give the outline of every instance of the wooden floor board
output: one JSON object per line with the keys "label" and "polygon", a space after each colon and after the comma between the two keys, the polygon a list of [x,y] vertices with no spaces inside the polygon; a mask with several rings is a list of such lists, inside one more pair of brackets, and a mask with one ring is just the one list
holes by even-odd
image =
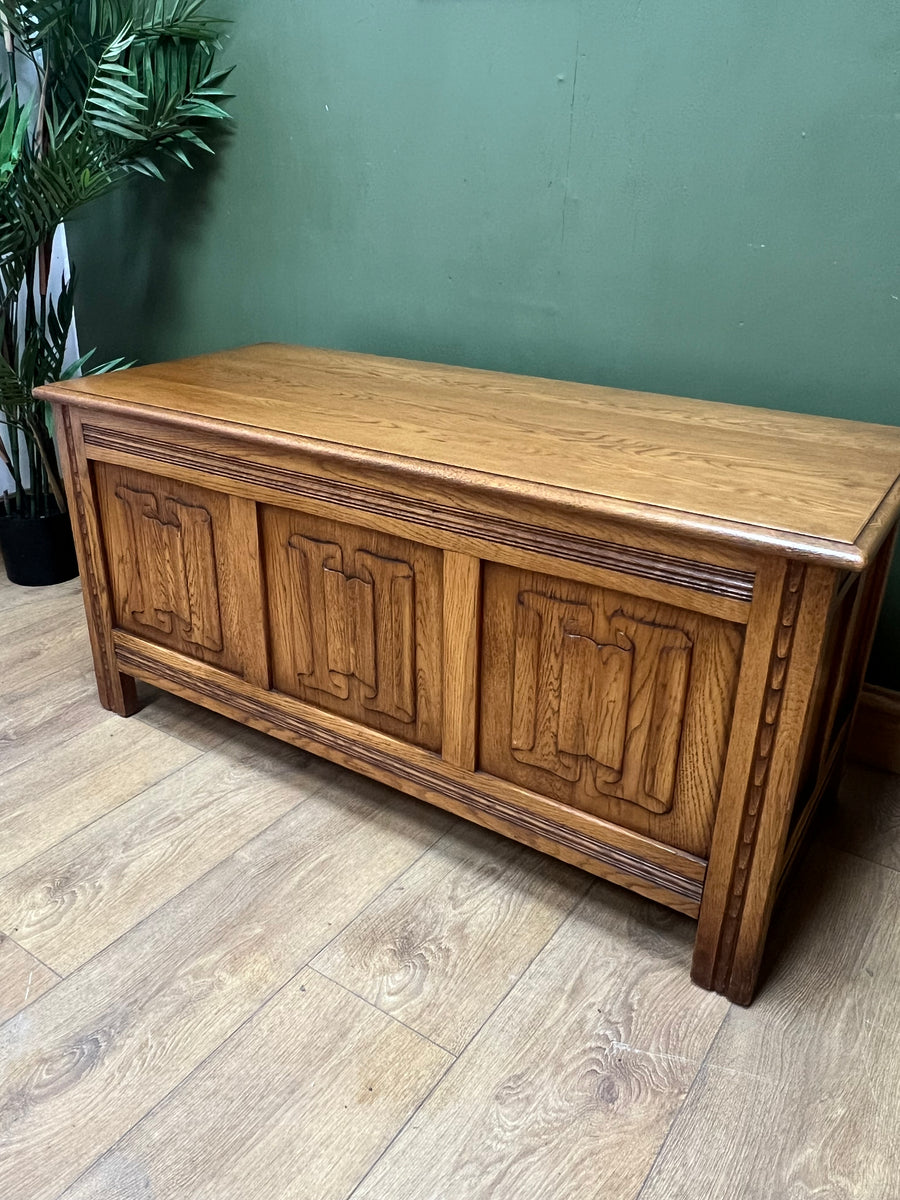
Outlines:
{"label": "wooden floor board", "polygon": [[313,1197],[317,1200],[344,1200],[453,1061],[453,1057],[309,968],[301,972],[178,1089],[84,1174],[65,1194],[65,1200],[185,1200],[243,1200],[258,1196],[273,1200]]}
{"label": "wooden floor board", "polygon": [[49,756],[38,752],[0,777],[0,877],[19,866],[199,756],[200,751],[180,741],[107,713],[105,719],[71,738]]}
{"label": "wooden floor board", "polygon": [[557,932],[403,1132],[356,1191],[352,1200],[550,1200],[634,1198],[725,1016],[729,1004],[721,997],[694,988],[683,967],[693,923],[605,884],[595,884],[590,895]]}
{"label": "wooden floor board", "polygon": [[90,660],[90,647],[86,628],[75,622],[52,620],[37,623],[17,632],[16,637],[5,637],[0,644],[0,670],[5,688],[14,689],[34,685],[77,659],[86,663]]}
{"label": "wooden floor board", "polygon": [[837,804],[825,825],[824,834],[829,844],[879,864],[900,872],[900,776],[860,765],[854,765],[840,791]]}
{"label": "wooden floor board", "polygon": [[0,1024],[15,1015],[55,985],[60,977],[22,948],[12,939],[0,932]]}
{"label": "wooden floor board", "polygon": [[0,570],[0,609],[3,613],[3,626],[5,631],[23,636],[52,622],[65,622],[68,627],[73,628],[79,624],[84,627],[84,613],[81,597],[81,586],[78,578],[53,586],[33,588],[11,584]]}
{"label": "wooden floor board", "polygon": [[301,968],[348,921],[446,830],[447,817],[363,781],[352,794],[322,793],[306,801],[63,981],[0,1029],[0,1195],[6,1200],[52,1200],[186,1077]]}
{"label": "wooden floor board", "polygon": [[236,722],[220,714],[193,704],[174,694],[162,692],[148,684],[138,682],[138,697],[143,707],[129,720],[135,723],[140,723],[204,751],[217,748],[225,743],[243,727]]}
{"label": "wooden floor board", "polygon": [[452,1052],[459,1053],[589,887],[590,876],[479,828],[462,824],[450,832],[316,958],[313,966]]}
{"label": "wooden floor board", "polygon": [[[244,728],[228,746],[195,759],[165,779],[0,879],[0,927],[62,975],[68,974],[174,895],[333,778],[336,769],[281,742],[275,749],[265,736]],[[190,749],[181,742],[173,743],[183,755]]]}
{"label": "wooden floor board", "polygon": [[14,688],[0,688],[0,781],[4,773],[31,759],[46,760],[74,736],[98,725],[108,719],[109,715],[97,702],[97,689],[89,657],[80,650],[72,661],[49,675]]}
{"label": "wooden floor board", "polygon": [[790,949],[750,1010],[732,1009],[641,1195],[639,1200],[716,1200],[818,1197],[881,1200],[900,1194],[900,990],[900,874],[829,849],[818,849],[804,866],[796,886]]}

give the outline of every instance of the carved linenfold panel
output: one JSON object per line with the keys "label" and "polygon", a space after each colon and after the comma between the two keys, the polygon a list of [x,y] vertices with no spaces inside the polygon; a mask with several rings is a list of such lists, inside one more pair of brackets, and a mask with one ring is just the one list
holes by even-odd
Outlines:
{"label": "carved linenfold panel", "polygon": [[667,811],[672,804],[690,667],[691,640],[682,630],[633,619],[618,611],[609,623],[609,641],[593,640],[594,615],[590,605],[563,601],[545,594],[525,590],[517,597],[514,682],[511,744],[514,758],[573,782],[580,779],[591,795],[612,794],[657,812]]}
{"label": "carved linenfold panel", "polygon": [[116,625],[133,634],[217,666],[265,687],[269,682],[255,507],[252,502],[128,467],[99,463],[93,467]]}
{"label": "carved linenfold panel", "polygon": [[707,852],[720,788],[743,639],[743,626],[714,617],[581,583],[488,563],[484,573],[484,619],[480,769],[700,855]]}
{"label": "carved linenfold panel", "polygon": [[441,552],[392,536],[272,506],[260,509],[269,588],[270,624],[284,633],[272,643],[273,678],[277,690],[435,750],[441,745]]}
{"label": "carved linenfold panel", "polygon": [[564,683],[560,706],[559,747],[561,754],[591,758],[596,768],[602,767],[616,777],[621,774],[625,745],[633,647],[629,645],[603,645],[578,635],[566,634],[563,643],[564,665]]}
{"label": "carved linenfold panel", "polygon": [[685,631],[678,627],[630,617],[620,611],[613,616],[610,626],[617,637],[627,639],[632,647],[632,676],[629,696],[627,745],[620,775],[616,778],[595,775],[598,788],[660,812],[668,811],[672,806],[690,674],[693,643]]}
{"label": "carved linenfold panel", "polygon": [[308,686],[342,699],[349,699],[351,678],[359,681],[364,706],[409,723],[415,721],[415,688],[414,579],[412,567],[406,562],[389,559],[357,549],[353,555],[352,574],[345,574],[342,546],[294,534],[286,545],[297,553],[304,603],[300,609],[298,673]]}
{"label": "carved linenfold panel", "polygon": [[177,499],[119,485],[114,493],[124,506],[132,550],[127,605],[133,620],[169,634],[176,633],[186,640],[216,651],[223,650],[215,552],[210,514],[204,507],[180,503]]}

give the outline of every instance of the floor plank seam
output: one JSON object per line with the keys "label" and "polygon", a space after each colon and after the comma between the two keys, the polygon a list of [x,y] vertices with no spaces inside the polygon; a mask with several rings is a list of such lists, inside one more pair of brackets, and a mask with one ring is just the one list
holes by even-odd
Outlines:
{"label": "floor plank seam", "polygon": [[494,1005],[486,1014],[481,1022],[464,1044],[458,1051],[452,1052],[457,1061],[463,1056],[488,1022],[515,989],[525,978],[539,957],[546,949],[549,944],[575,915],[590,893],[594,880],[588,876],[584,892],[559,922],[521,970],[516,978]]}
{"label": "floor plank seam", "polygon": [[62,838],[41,848],[37,853],[18,863],[8,871],[0,872],[0,883],[13,874],[52,849],[63,846],[65,842],[78,835],[117,811],[125,805],[137,799],[153,788],[170,779],[186,767],[197,762],[210,752],[197,749],[195,756],[184,763],[180,764],[165,774],[160,776],[130,796],[125,798],[75,829],[71,830]]}
{"label": "floor plank seam", "polygon": [[889,864],[877,861],[865,855],[860,853],[835,844],[830,841],[826,841],[826,845],[836,853],[845,855],[874,867],[883,869],[894,874],[900,874],[900,867],[895,867]]}
{"label": "floor plank seam", "polygon": [[[128,718],[120,718],[118,719],[139,722],[143,727],[155,730],[162,733],[186,746],[197,749],[202,753],[208,753],[213,750],[219,749],[227,743],[227,737],[223,737],[222,742],[203,749],[188,738],[179,733],[160,728],[145,717],[147,710],[152,708],[152,700]],[[202,709],[197,712],[208,713],[219,717],[230,726],[234,726],[238,731],[247,727],[210,709]]]}
{"label": "floor plank seam", "polygon": [[[14,635],[17,643],[24,642],[36,633],[45,632],[48,628],[48,622],[52,620],[52,615],[48,614],[44,617],[37,617],[23,625],[14,627],[11,631]],[[86,630],[81,627],[77,621],[73,621],[71,633],[79,637],[85,636],[84,648],[90,655],[90,645],[86,635]],[[27,607],[27,604],[14,606],[12,610],[4,608],[4,613],[14,612],[19,608]],[[55,672],[57,668],[41,678],[47,678]],[[40,657],[40,652],[34,656],[35,660]],[[0,668],[4,667],[6,663],[0,662]],[[24,663],[19,663],[18,666],[24,666]]]}
{"label": "floor plank seam", "polygon": [[[311,966],[311,958],[322,951],[318,948],[313,955],[267,996],[212,1050],[189,1071],[187,1075],[163,1096],[158,1099],[146,1112],[89,1163],[80,1174],[67,1185],[63,1191],[57,1195],[57,1200],[64,1200],[65,1194],[73,1189],[81,1179],[96,1167],[105,1157],[111,1153],[134,1131],[147,1120],[163,1105],[170,1101],[186,1086],[197,1073],[226,1051],[229,1045],[247,1025],[253,1021],[290,985],[305,971],[310,971],[354,996],[364,1003],[450,1056],[451,1061],[434,1085],[441,1082],[456,1060],[456,1055],[437,1043],[371,1003]],[[354,1187],[359,1186],[360,1180]]]}
{"label": "floor plank seam", "polygon": [[61,981],[65,976],[61,974],[55,968],[51,967],[30,950],[21,944],[15,937],[4,930],[0,930],[0,936],[11,942],[21,951],[37,962],[47,970],[56,976],[58,981]]}
{"label": "floor plank seam", "polygon": [[405,1028],[416,1036],[430,1043],[443,1052],[451,1056],[454,1061],[458,1058],[458,1053],[450,1050],[448,1048],[380,1006],[347,986],[313,965],[311,959],[305,968],[338,987],[343,991],[354,997],[383,1016]]}
{"label": "floor plank seam", "polygon": [[185,1087],[198,1071],[222,1053],[232,1040],[270,1004],[304,970],[308,968],[308,963],[304,963],[300,968],[275,989],[249,1014],[207,1055],[194,1066],[174,1087],[158,1100],[117,1138],[91,1161],[77,1177],[70,1181],[62,1191],[57,1194],[56,1200],[64,1200],[65,1195],[75,1187],[81,1179],[96,1167],[104,1158],[115,1150],[128,1136]]}
{"label": "floor plank seam", "polygon": [[[459,1058],[455,1058],[422,1098],[399,1128],[389,1140],[381,1152],[375,1159],[343,1200],[353,1200],[377,1166],[381,1162],[404,1132],[409,1127],[437,1089],[443,1084],[459,1062]],[[440,1200],[437,1196],[433,1200]]]}
{"label": "floor plank seam", "polygon": [[[42,747],[37,747],[34,752],[18,762],[14,761],[8,765],[0,766],[0,778],[26,765],[46,753],[46,749]],[[65,747],[72,740],[78,737],[84,731],[77,730],[68,734],[52,747],[54,754]],[[16,746],[16,741],[8,743],[0,742],[0,749],[5,744],[13,750]],[[55,715],[51,714],[49,720]],[[99,709],[103,712],[108,710]]]}
{"label": "floor plank seam", "polygon": [[[313,957],[323,954],[330,946],[348,930],[351,925],[365,914],[369,908],[384,896],[389,889],[393,887],[429,853],[437,847],[449,833],[458,827],[459,819],[457,818],[452,825],[445,830],[431,843],[423,849],[419,855],[390,880],[358,910],[348,922],[329,939],[316,953]],[[352,772],[347,771],[348,775],[352,776]]]}
{"label": "floor plank seam", "polygon": [[[195,879],[143,915],[136,923],[102,947],[67,974],[61,975],[61,979],[72,979],[102,953],[106,953],[110,948],[139,930],[143,924],[163,909],[197,885],[209,875],[267,833],[272,827],[295,811],[297,807],[317,795],[330,785],[326,783],[319,789],[302,798],[294,805],[223,858],[213,864]],[[25,947],[19,947],[27,953],[32,953]],[[53,968],[47,967],[56,974],[61,974]],[[1,1031],[4,1023],[0,1023]]]}
{"label": "floor plank seam", "polygon": [[730,1005],[725,1012],[716,1032],[700,1062],[682,1101],[676,1108],[673,1113],[665,1134],[655,1154],[648,1170],[633,1200],[640,1200],[644,1193],[668,1143],[678,1118],[687,1105],[701,1075],[707,1066],[713,1051],[731,1015],[734,1006]]}

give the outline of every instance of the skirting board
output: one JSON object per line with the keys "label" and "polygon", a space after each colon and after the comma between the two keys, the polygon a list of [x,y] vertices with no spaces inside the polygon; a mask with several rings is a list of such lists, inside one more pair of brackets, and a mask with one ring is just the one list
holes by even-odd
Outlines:
{"label": "skirting board", "polygon": [[900,773],[900,692],[868,684],[862,690],[849,746],[849,758],[891,772]]}

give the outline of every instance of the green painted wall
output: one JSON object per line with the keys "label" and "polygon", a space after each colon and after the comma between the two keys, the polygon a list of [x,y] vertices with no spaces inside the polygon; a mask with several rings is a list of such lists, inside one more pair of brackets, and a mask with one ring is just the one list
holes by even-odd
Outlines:
{"label": "green painted wall", "polygon": [[[743,0],[389,0],[208,0],[232,19],[236,129],[209,168],[170,185],[138,185],[75,220],[69,233],[81,277],[79,318],[82,344],[149,360],[265,339],[290,340],[885,422],[900,421],[900,269],[896,228],[900,191],[900,22],[894,0]],[[900,573],[896,572],[870,675],[900,687]]]}

